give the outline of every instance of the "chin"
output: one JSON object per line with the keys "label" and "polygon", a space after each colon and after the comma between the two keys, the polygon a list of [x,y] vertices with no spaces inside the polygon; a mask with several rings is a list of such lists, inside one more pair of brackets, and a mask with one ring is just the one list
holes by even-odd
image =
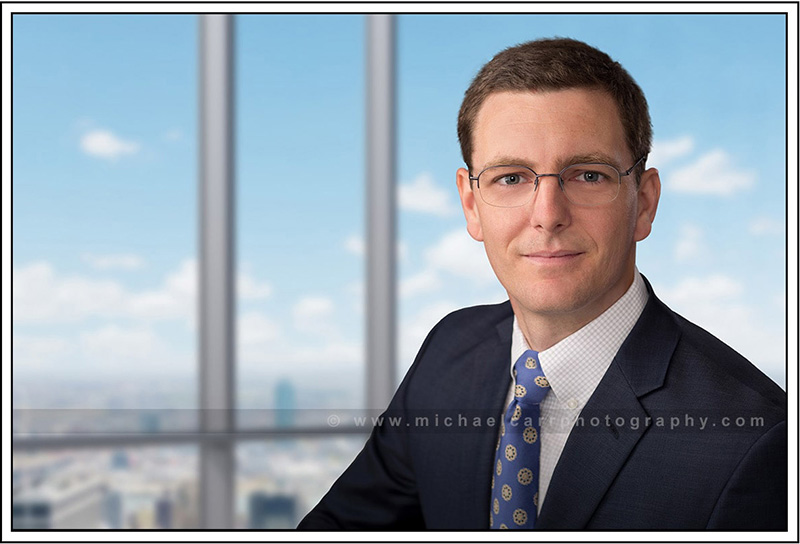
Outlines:
{"label": "chin", "polygon": [[585,302],[581,303],[583,298],[580,293],[577,293],[574,287],[570,287],[553,285],[540,285],[539,287],[523,291],[520,295],[514,297],[518,303],[528,311],[539,314],[561,314],[570,313],[584,306]]}

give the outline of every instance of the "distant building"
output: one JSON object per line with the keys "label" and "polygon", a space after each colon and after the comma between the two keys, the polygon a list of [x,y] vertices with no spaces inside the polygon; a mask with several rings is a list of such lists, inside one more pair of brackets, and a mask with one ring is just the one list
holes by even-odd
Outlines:
{"label": "distant building", "polygon": [[128,454],[125,450],[120,449],[113,452],[111,460],[111,468],[115,470],[120,470],[129,468],[130,464]]}
{"label": "distant building", "polygon": [[173,516],[173,524],[174,528],[185,529],[193,529],[199,526],[198,512],[199,508],[199,503],[197,493],[197,481],[187,481],[182,483],[176,488]]}
{"label": "distant building", "polygon": [[153,410],[143,410],[140,415],[140,427],[142,432],[149,433],[156,433],[160,432],[161,428],[160,416],[158,412]]}
{"label": "distant building", "polygon": [[123,501],[122,494],[116,490],[109,490],[106,495],[104,507],[104,518],[109,529],[119,529],[123,528],[124,519],[123,518]]}
{"label": "distant building", "polygon": [[155,529],[154,513],[151,504],[150,507],[143,507],[135,511],[129,513],[128,518],[128,524],[130,529]]}
{"label": "distant building", "polygon": [[296,512],[296,498],[288,495],[273,495],[260,492],[253,492],[249,498],[249,527],[255,529],[286,529],[293,528],[297,525]]}
{"label": "distant building", "polygon": [[86,474],[71,474],[57,480],[50,480],[35,487],[21,490],[13,499],[12,510],[12,529],[92,529],[104,527],[107,489],[103,480],[97,476]]}
{"label": "distant building", "polygon": [[276,384],[275,392],[276,426],[282,428],[293,427],[295,423],[296,395],[294,385],[288,380],[283,379]]}
{"label": "distant building", "polygon": [[155,507],[156,524],[158,528],[165,529],[170,529],[173,525],[173,502],[169,495],[165,492],[156,502]]}

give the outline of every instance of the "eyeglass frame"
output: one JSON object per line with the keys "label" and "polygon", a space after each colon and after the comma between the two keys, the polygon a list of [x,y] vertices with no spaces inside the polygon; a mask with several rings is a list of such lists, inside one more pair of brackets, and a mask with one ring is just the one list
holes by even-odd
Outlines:
{"label": "eyeglass frame", "polygon": [[[584,163],[576,163],[565,166],[560,172],[556,173],[538,174],[529,166],[510,164],[492,165],[485,168],[475,176],[468,176],[470,182],[475,181],[482,200],[488,205],[495,207],[506,208],[515,208],[523,206],[529,202],[530,198],[523,203],[515,206],[501,206],[489,203],[480,192],[480,176],[489,169],[507,167],[518,167],[526,169],[533,173],[535,177],[533,183],[534,188],[531,194],[534,194],[538,190],[539,180],[542,177],[556,177],[560,188],[562,192],[569,201],[578,206],[590,207],[597,206],[613,202],[619,194],[619,188],[622,183],[622,178],[631,174],[636,167],[647,157],[647,153],[638,159],[630,168],[621,173],[614,165],[600,162]],[[617,172],[619,176],[618,189],[616,194],[612,199],[602,203],[596,204],[578,204],[569,199],[565,191],[562,175],[567,170],[576,166],[581,166],[586,165],[608,166]]]}

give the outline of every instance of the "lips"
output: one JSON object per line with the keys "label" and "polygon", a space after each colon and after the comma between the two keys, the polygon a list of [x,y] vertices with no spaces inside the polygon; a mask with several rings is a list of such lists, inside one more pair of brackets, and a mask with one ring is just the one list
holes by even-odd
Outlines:
{"label": "lips", "polygon": [[565,268],[570,269],[577,264],[584,252],[576,250],[548,250],[532,252],[524,255],[524,260],[541,270],[547,270],[563,272]]}
{"label": "lips", "polygon": [[574,257],[583,253],[581,251],[573,250],[558,250],[556,251],[540,251],[528,254],[525,256],[528,257],[538,259],[554,259]]}

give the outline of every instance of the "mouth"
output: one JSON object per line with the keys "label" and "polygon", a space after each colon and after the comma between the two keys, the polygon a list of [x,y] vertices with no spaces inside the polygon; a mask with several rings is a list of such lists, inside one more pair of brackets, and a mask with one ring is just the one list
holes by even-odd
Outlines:
{"label": "mouth", "polygon": [[547,265],[555,265],[566,264],[572,262],[581,256],[584,252],[573,250],[560,250],[556,251],[539,251],[524,255],[524,257],[538,264]]}

